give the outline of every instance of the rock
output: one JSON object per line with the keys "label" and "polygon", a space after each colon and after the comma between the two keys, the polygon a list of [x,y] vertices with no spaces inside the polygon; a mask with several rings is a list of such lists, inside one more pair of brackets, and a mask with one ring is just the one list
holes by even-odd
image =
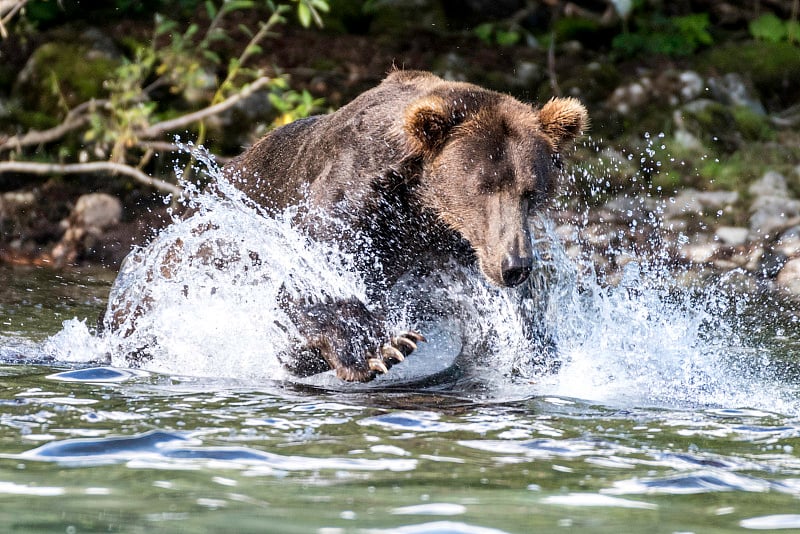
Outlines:
{"label": "rock", "polygon": [[116,197],[103,193],[90,193],[79,197],[74,207],[70,216],[70,226],[80,226],[94,232],[101,232],[111,226],[119,222],[122,214],[122,204]]}
{"label": "rock", "polygon": [[598,179],[607,181],[606,187],[612,186],[627,187],[630,183],[632,178],[637,174],[638,170],[637,166],[626,156],[610,147],[606,147],[601,152],[594,170]]}
{"label": "rock", "polygon": [[511,81],[512,85],[520,87],[531,87],[541,82],[546,77],[546,73],[540,64],[532,61],[522,60],[517,63]]}
{"label": "rock", "polygon": [[66,229],[61,239],[53,248],[51,254],[53,265],[59,267],[72,264],[102,237],[103,232],[119,222],[122,214],[122,204],[116,197],[103,193],[93,193],[83,195],[78,199],[69,217],[61,222]]}
{"label": "rock", "polygon": [[638,80],[618,87],[612,91],[607,101],[607,105],[616,112],[625,115],[629,114],[634,110],[648,104],[659,103],[671,107],[677,106],[682,102],[692,102],[705,92],[705,83],[703,79],[697,72],[691,71],[678,72],[671,69],[666,69],[657,72],[647,73],[641,76]]}
{"label": "rock", "polygon": [[686,150],[701,153],[705,150],[703,143],[694,135],[687,130],[683,129],[677,129],[674,134],[674,139],[677,145]]}
{"label": "rock", "polygon": [[750,251],[747,257],[747,261],[745,265],[745,269],[751,272],[762,272],[762,260],[764,253],[763,247],[755,246]]}
{"label": "rock", "polygon": [[0,220],[13,217],[21,211],[28,210],[37,200],[38,196],[35,191],[20,190],[7,192],[0,195]]}
{"label": "rock", "polygon": [[686,102],[693,100],[699,97],[703,92],[705,85],[703,78],[696,71],[685,71],[679,74],[678,79],[681,85],[679,90],[681,98]]}
{"label": "rock", "polygon": [[760,196],[751,204],[751,214],[749,223],[750,231],[749,239],[754,240],[758,238],[767,239],[775,232],[787,226],[793,218],[800,216],[800,201],[788,198],[776,196]]}
{"label": "rock", "polygon": [[786,178],[780,173],[773,171],[769,171],[747,189],[755,198],[750,207],[751,214],[749,223],[751,239],[759,238],[768,239],[775,232],[784,228],[791,223],[792,218],[800,216],[800,201],[791,198]]}
{"label": "rock", "polygon": [[709,262],[719,249],[720,245],[717,243],[709,242],[711,243],[684,244],[677,247],[678,256],[684,260],[694,264],[700,264]]}
{"label": "rock", "polygon": [[635,109],[645,104],[649,99],[652,87],[652,82],[648,77],[644,77],[638,82],[634,82],[628,85],[621,86],[614,90],[609,99],[608,104],[611,109],[622,115],[626,115],[630,113]]}
{"label": "rock", "polygon": [[800,257],[796,257],[786,262],[780,270],[775,279],[776,283],[782,288],[795,295],[800,295]]}
{"label": "rock", "polygon": [[722,226],[716,229],[715,238],[728,245],[735,246],[742,245],[746,243],[749,232],[748,228],[736,227]]}
{"label": "rock", "polygon": [[[17,77],[11,94],[23,103],[25,108],[36,113],[36,120],[44,121],[48,120],[55,124],[63,113],[64,105],[70,108],[94,98],[104,97],[107,91],[104,85],[121,63],[121,55],[110,38],[98,30],[90,29],[79,32],[63,29],[54,35],[56,41],[44,43],[35,50]],[[58,94],[54,94],[52,87],[55,79],[58,84]]]}
{"label": "rock", "polygon": [[752,183],[748,189],[748,192],[755,197],[766,196],[787,197],[789,194],[786,178],[780,173],[773,171],[768,171],[758,180]]}
{"label": "rock", "polygon": [[698,138],[705,143],[710,143],[724,151],[729,152],[739,149],[742,144],[742,136],[737,129],[736,119],[730,107],[715,101],[705,98],[699,98],[684,105],[679,109],[680,117],[679,126]]}
{"label": "rock", "polygon": [[788,257],[800,256],[800,225],[795,225],[783,231],[775,242],[771,244],[770,248],[778,251]]}
{"label": "rock", "polygon": [[760,258],[759,270],[762,275],[769,278],[773,278],[777,276],[786,264],[788,260],[787,256],[778,251],[771,249],[765,248]]}
{"label": "rock", "polygon": [[724,75],[720,78],[716,77],[709,78],[708,84],[715,99],[724,104],[732,106],[742,106],[761,116],[766,115],[766,111],[762,103],[754,96],[752,88],[746,83],[744,79],[740,74],[732,72]]}
{"label": "rock", "polygon": [[668,201],[664,208],[664,216],[668,218],[675,218],[687,215],[694,215],[713,214],[728,207],[737,202],[739,197],[738,192],[734,191],[709,191],[703,192],[690,188],[686,188]]}
{"label": "rock", "polygon": [[620,220],[627,221],[633,219],[638,219],[642,221],[657,209],[658,204],[655,199],[642,195],[631,195],[625,194],[609,200],[604,206],[605,209],[621,214]]}

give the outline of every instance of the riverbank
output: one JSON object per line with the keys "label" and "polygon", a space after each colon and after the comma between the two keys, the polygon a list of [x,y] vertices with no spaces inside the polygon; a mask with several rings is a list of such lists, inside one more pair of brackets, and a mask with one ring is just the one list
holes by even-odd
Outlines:
{"label": "riverbank", "polygon": [[[620,267],[635,257],[655,257],[676,267],[715,272],[737,272],[789,294],[800,294],[800,47],[786,40],[768,40],[746,31],[746,21],[713,22],[713,42],[682,56],[663,53],[625,55],[603,33],[565,31],[552,48],[529,38],[499,45],[497,29],[489,36],[468,28],[442,28],[427,19],[389,29],[385,18],[373,18],[365,31],[313,31],[289,27],[266,46],[254,67],[287,74],[293,87],[325,101],[326,108],[335,109],[378,82],[392,66],[430,70],[446,78],[469,81],[539,103],[555,94],[575,96],[586,104],[592,118],[591,138],[578,146],[567,167],[563,193],[551,211],[569,255],[590,257],[597,271],[613,280]],[[76,176],[0,174],[0,261],[65,268],[86,263],[116,267],[132,246],[145,242],[181,208],[163,200],[164,194],[119,176],[84,174]],[[36,81],[37,59],[50,58],[53,70],[62,64],[51,55],[66,43],[92,43],[83,53],[88,59],[102,47],[104,61],[126,50],[115,36],[124,33],[131,39],[147,39],[147,24],[126,22],[92,25],[83,22],[42,32],[37,40],[16,48],[4,41],[5,57],[13,57],[18,73],[0,89],[0,110],[21,105],[20,89],[40,96],[35,105],[47,106],[43,80]],[[266,92],[257,92],[208,124],[205,145],[223,160],[258,138],[277,113]],[[177,156],[165,149],[154,151],[147,173],[173,183],[172,166]],[[51,156],[59,147],[46,143],[35,149],[5,152],[13,159]],[[5,112],[0,123],[7,134],[17,133],[35,125],[9,122],[26,114]]]}

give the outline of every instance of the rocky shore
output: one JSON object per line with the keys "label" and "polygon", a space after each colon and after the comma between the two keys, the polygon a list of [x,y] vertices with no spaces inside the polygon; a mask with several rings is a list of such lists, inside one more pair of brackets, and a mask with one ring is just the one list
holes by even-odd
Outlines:
{"label": "rocky shore", "polygon": [[575,259],[589,257],[596,271],[613,283],[621,267],[631,261],[655,261],[672,265],[683,270],[717,274],[734,272],[781,292],[800,297],[800,201],[790,196],[785,175],[770,170],[748,188],[746,225],[732,226],[725,222],[725,215],[739,209],[740,195],[735,191],[702,191],[686,189],[669,198],[655,198],[646,194],[628,194],[616,197],[597,207],[581,211],[570,209],[555,209],[553,215],[557,223],[556,232],[564,244],[569,255]]}
{"label": "rocky shore", "polygon": [[[595,51],[587,40],[564,40],[554,50],[555,64],[546,48],[527,42],[506,46],[488,45],[469,33],[434,34],[427,32],[410,39],[310,32],[292,28],[276,40],[260,61],[265,65],[278,64],[291,75],[291,83],[336,107],[378,81],[392,65],[429,70],[449,79],[467,80],[529,100],[542,102],[555,92],[583,100],[592,118],[591,137],[575,149],[561,196],[551,211],[569,255],[588,257],[612,282],[620,267],[635,257],[657,257],[682,268],[740,273],[791,295],[800,296],[800,49],[787,42],[774,43],[741,37],[678,59],[661,56],[637,60],[615,58],[607,51]],[[35,178],[7,173],[0,175],[0,261],[12,264],[38,264],[60,269],[86,262],[116,268],[132,245],[143,243],[170,219],[162,193],[116,178],[44,176]],[[58,68],[59,43],[71,42],[71,54],[86,58],[84,63],[117,61],[120,53],[111,28],[92,27],[48,32],[16,62],[22,67],[14,79],[0,78],[0,138],[37,125],[16,123],[24,114],[9,112],[16,105],[50,107],[40,61]],[[262,133],[265,119],[275,112],[265,92],[256,93],[210,123],[209,148],[223,159]],[[103,85],[103,73],[82,68],[81,90],[90,91]],[[160,151],[160,165],[149,174],[168,173],[173,156]],[[356,52],[367,43],[374,49],[369,57]],[[220,142],[226,131],[235,131],[233,138]],[[27,101],[33,94],[42,97],[32,104]]]}

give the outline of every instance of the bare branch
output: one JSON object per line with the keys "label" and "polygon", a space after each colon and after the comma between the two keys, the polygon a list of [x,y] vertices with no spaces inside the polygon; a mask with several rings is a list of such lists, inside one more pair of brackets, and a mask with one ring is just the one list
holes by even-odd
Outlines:
{"label": "bare branch", "polygon": [[88,116],[79,116],[72,119],[68,119],[60,125],[50,129],[41,131],[33,130],[22,135],[12,136],[4,140],[0,138],[0,152],[36,145],[52,142],[59,139],[69,132],[80,128],[88,122]]}
{"label": "bare branch", "polygon": [[159,179],[151,177],[139,170],[128,165],[106,161],[68,164],[44,163],[10,161],[8,162],[0,162],[0,174],[7,172],[15,172],[41,175],[50,174],[72,174],[105,172],[129,176],[138,182],[156,189],[176,196],[181,194],[181,188],[175,185]]}
{"label": "bare branch", "polygon": [[110,101],[103,99],[93,99],[80,104],[68,112],[63,123],[50,129],[40,131],[32,130],[24,134],[8,137],[4,137],[0,136],[0,154],[4,151],[17,149],[18,150],[24,147],[48,143],[59,139],[71,131],[80,128],[88,122],[90,113],[100,107],[107,107]]}
{"label": "bare branch", "polygon": [[156,152],[166,153],[173,152],[179,152],[183,150],[179,145],[172,143],[164,141],[153,140],[151,141],[140,141],[136,143],[136,146],[146,150],[152,150]]}
{"label": "bare branch", "polygon": [[5,26],[9,23],[14,16],[24,7],[28,0],[0,0],[0,36],[4,39],[8,37],[8,32]]}
{"label": "bare branch", "polygon": [[218,114],[232,107],[240,101],[248,97],[255,92],[268,85],[272,80],[268,77],[260,77],[244,88],[240,92],[217,104],[183,116],[170,120],[157,123],[136,132],[136,136],[139,138],[151,139],[159,136],[167,132],[176,130],[182,128],[199,121],[207,117]]}

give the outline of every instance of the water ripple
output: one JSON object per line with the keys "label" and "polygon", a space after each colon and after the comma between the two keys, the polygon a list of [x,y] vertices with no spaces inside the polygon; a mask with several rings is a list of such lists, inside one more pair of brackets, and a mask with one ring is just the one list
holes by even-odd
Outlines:
{"label": "water ripple", "polygon": [[613,487],[602,491],[603,493],[616,495],[635,494],[660,495],[682,495],[733,491],[756,492],[766,492],[772,489],[779,489],[776,484],[765,480],[729,472],[716,472],[703,471],[657,478],[636,478],[614,482]]}
{"label": "water ripple", "polygon": [[150,376],[150,373],[141,370],[106,367],[92,367],[87,368],[65,371],[46,376],[50,379],[68,382],[105,383],[110,382],[114,383],[121,382],[140,377]]}
{"label": "water ripple", "polygon": [[366,534],[507,534],[507,532],[502,530],[491,528],[472,525],[460,522],[444,521],[433,522],[395,527],[388,529],[378,529],[362,530]]}
{"label": "water ripple", "polygon": [[323,469],[363,471],[410,471],[417,467],[417,459],[400,459],[326,458],[302,456],[286,456],[244,447],[206,447],[196,438],[163,431],[153,431],[131,437],[121,437],[89,439],[71,439],[53,442],[17,455],[8,455],[4,457],[29,460],[52,461],[80,467],[91,465],[138,461],[138,465],[144,462],[151,466],[162,465],[169,467],[190,463],[224,462],[234,467],[254,466],[283,471],[303,471]]}
{"label": "water ripple", "polygon": [[540,502],[546,504],[566,506],[589,507],[609,507],[658,510],[658,505],[650,503],[619,498],[607,495],[588,493],[572,493],[567,495],[561,495],[545,497]]}
{"label": "water ripple", "polygon": [[771,515],[755,517],[743,520],[739,523],[742,528],[757,530],[790,529],[800,529],[800,515],[796,514],[778,514],[776,515]]}

